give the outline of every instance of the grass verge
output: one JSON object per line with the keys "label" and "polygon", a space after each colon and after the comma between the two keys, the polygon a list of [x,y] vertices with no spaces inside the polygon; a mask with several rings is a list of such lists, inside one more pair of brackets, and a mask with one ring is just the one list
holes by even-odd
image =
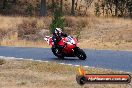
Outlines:
{"label": "grass verge", "polygon": [[[22,60],[4,60],[7,62],[1,66],[0,67],[0,84],[1,88],[68,88],[66,87],[71,88],[131,88],[132,86],[129,84],[87,84],[83,86],[78,85],[76,82],[77,67],[61,65],[54,62],[48,63],[32,61]],[[102,74],[106,73],[110,74],[111,73],[121,73],[119,72],[112,71],[110,70],[106,70],[94,68],[85,68],[87,69],[87,73],[91,73],[93,74],[98,73]]]}

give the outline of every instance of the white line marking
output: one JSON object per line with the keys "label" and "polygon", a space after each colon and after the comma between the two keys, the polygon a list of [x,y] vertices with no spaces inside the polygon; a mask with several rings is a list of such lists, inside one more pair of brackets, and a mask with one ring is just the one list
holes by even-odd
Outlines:
{"label": "white line marking", "polygon": [[82,67],[88,68],[90,66],[84,66]]}
{"label": "white line marking", "polygon": [[77,67],[81,65],[72,65]]}
{"label": "white line marking", "polygon": [[[10,57],[0,56],[0,59],[8,59],[21,60],[28,60],[35,61],[44,62],[48,63],[52,61],[46,61],[38,60],[28,59],[22,58]],[[119,70],[108,69],[96,67],[88,66],[84,66],[82,67],[91,68],[98,69],[109,70],[118,72],[125,73],[132,74],[132,72],[118,71]],[[76,65],[70,64],[60,63],[59,64],[63,65],[67,65],[76,66],[74,67],[83,66],[81,65]]]}
{"label": "white line marking", "polygon": [[15,58],[18,59],[25,59],[23,58]]}
{"label": "white line marking", "polygon": [[42,62],[42,60],[36,60],[34,61],[41,62]]}
{"label": "white line marking", "polygon": [[4,56],[0,56],[0,58],[4,58]]}
{"label": "white line marking", "polygon": [[64,63],[60,63],[58,64],[65,65],[65,63]]}
{"label": "white line marking", "polygon": [[73,64],[65,64],[71,66]]}
{"label": "white line marking", "polygon": [[26,59],[32,61],[34,60],[32,59]]}
{"label": "white line marking", "polygon": [[41,61],[47,63],[50,61]]}

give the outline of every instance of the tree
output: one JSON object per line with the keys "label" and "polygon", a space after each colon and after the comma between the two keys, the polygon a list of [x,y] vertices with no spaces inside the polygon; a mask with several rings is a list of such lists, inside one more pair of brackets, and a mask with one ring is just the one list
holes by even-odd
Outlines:
{"label": "tree", "polygon": [[60,0],[60,10],[62,13],[63,4],[63,0]]}
{"label": "tree", "polygon": [[87,13],[88,8],[90,7],[93,1],[94,0],[84,0],[86,4],[86,8],[84,12],[84,15],[88,14]]}
{"label": "tree", "polygon": [[55,3],[55,2],[56,1],[52,0],[52,11],[54,14]]}
{"label": "tree", "polygon": [[125,16],[129,17],[127,16],[131,17],[132,13],[132,0],[102,0],[97,2],[100,4],[103,4],[98,7],[103,7],[102,11],[103,9],[103,13],[104,15],[104,10],[105,8],[105,12],[108,16],[108,14],[112,16],[121,17],[127,17]]}
{"label": "tree", "polygon": [[5,9],[7,4],[7,0],[3,0],[3,9]]}
{"label": "tree", "polygon": [[128,0],[126,5],[127,7],[129,16],[132,17],[132,0]]}
{"label": "tree", "polygon": [[98,3],[95,3],[95,15],[99,17],[101,13],[100,12],[100,7]]}
{"label": "tree", "polygon": [[65,23],[65,19],[61,17],[63,17],[63,14],[61,12],[59,7],[56,7],[54,13],[54,17],[53,15],[51,26],[50,24],[50,29],[51,33],[53,33],[55,28],[60,27],[58,28],[62,28],[63,31],[64,29]]}
{"label": "tree", "polygon": [[118,14],[118,2],[119,4],[118,0],[114,0],[115,8],[115,16],[119,15]]}
{"label": "tree", "polygon": [[72,0],[72,4],[71,11],[71,15],[75,15],[75,9],[74,8],[75,0]]}
{"label": "tree", "polygon": [[77,10],[78,2],[78,0],[76,0],[75,5],[75,10]]}
{"label": "tree", "polygon": [[46,0],[41,0],[40,11],[40,16],[45,16],[46,14]]}
{"label": "tree", "polygon": [[57,0],[59,1],[55,0],[52,0],[52,11],[54,14],[55,10],[56,9],[60,9],[61,14],[63,10],[63,0]]}
{"label": "tree", "polygon": [[18,0],[13,0],[12,2],[16,4],[16,1]]}

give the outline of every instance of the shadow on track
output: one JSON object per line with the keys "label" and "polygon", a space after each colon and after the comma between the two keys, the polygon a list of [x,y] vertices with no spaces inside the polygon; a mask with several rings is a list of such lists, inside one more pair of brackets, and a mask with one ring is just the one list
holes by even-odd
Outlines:
{"label": "shadow on track", "polygon": [[69,58],[67,57],[63,58],[52,58],[53,60],[57,60],[57,61],[61,60],[66,61],[68,60],[73,61],[82,61],[80,59],[73,57],[75,58],[71,57]]}

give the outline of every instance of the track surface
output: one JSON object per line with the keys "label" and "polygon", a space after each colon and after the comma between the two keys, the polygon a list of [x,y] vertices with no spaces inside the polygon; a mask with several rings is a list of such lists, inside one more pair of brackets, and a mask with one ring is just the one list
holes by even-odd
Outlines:
{"label": "track surface", "polygon": [[6,47],[0,46],[0,56],[12,57],[21,58],[29,59],[31,58],[35,60],[52,61],[58,62],[59,63],[63,63],[75,65],[89,66],[103,68],[108,69],[119,70],[123,71],[132,72],[132,51],[118,51],[104,50],[100,50],[84,49],[84,51],[85,51],[87,55],[87,59],[83,61],[81,60],[77,60],[79,59],[75,57],[73,58],[65,58],[64,60],[60,60],[58,59],[54,56],[49,48],[29,48],[25,47],[27,48],[13,47]]}

